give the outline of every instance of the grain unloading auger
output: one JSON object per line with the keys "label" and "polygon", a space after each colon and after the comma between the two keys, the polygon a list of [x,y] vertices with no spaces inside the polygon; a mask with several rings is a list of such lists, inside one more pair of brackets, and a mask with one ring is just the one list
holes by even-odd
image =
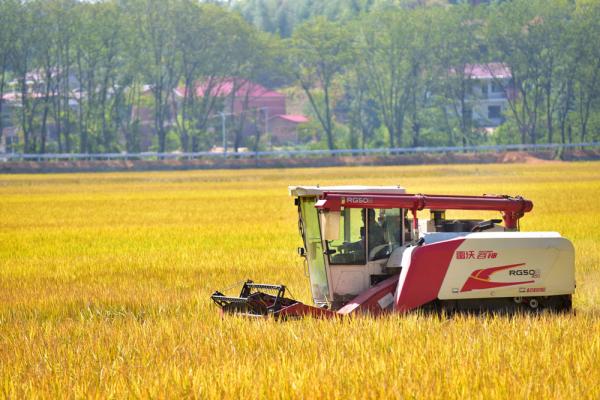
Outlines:
{"label": "grain unloading auger", "polygon": [[[305,245],[298,251],[307,261],[314,307],[286,297],[286,286],[259,284],[247,280],[238,297],[230,297],[216,291],[211,297],[223,311],[253,316],[296,317],[308,315],[323,317],[365,312],[375,315],[390,312],[407,312],[417,309],[478,312],[495,311],[541,310],[566,311],[571,309],[571,296],[575,289],[574,266],[574,250],[570,241],[555,232],[519,232],[519,219],[534,208],[532,202],[521,197],[499,196],[458,196],[407,194],[401,187],[289,187],[298,209],[300,233]],[[502,219],[482,220],[445,218],[446,210],[499,211]],[[417,213],[422,210],[430,210],[430,220],[418,220]]]}

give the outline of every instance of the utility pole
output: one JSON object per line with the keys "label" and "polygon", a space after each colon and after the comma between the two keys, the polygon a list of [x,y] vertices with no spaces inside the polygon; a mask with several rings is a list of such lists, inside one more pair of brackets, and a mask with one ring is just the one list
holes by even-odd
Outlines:
{"label": "utility pole", "polygon": [[220,112],[222,123],[222,140],[223,154],[226,155],[227,151],[227,147],[226,128],[226,118],[225,120],[226,115],[224,112]]}
{"label": "utility pole", "polygon": [[268,136],[269,134],[269,140],[270,150],[272,150],[272,138],[269,132],[269,108],[267,107],[265,107],[265,132]]}
{"label": "utility pole", "polygon": [[269,146],[272,151],[272,138],[269,132],[269,107],[261,107],[259,110],[263,111],[265,119],[264,123],[265,131],[265,135],[268,135],[269,141]]}
{"label": "utility pole", "polygon": [[225,126],[225,117],[229,115],[233,115],[232,113],[228,113],[220,112],[221,116],[221,135],[223,138],[223,154],[227,154],[227,130]]}

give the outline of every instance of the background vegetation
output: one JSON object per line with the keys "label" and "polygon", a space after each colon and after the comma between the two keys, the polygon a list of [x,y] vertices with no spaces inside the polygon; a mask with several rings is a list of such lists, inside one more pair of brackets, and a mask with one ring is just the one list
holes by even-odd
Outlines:
{"label": "background vegetation", "polygon": [[[533,398],[592,399],[600,397],[600,310],[600,235],[597,225],[600,213],[599,162],[518,165],[383,167],[310,169],[0,176],[0,397],[9,398],[245,398],[420,398],[529,399]],[[374,319],[365,317],[331,321],[305,320],[282,323],[221,317],[208,296],[244,279],[286,284],[299,300],[310,303],[309,283],[295,249],[302,244],[297,228],[297,212],[285,188],[289,184],[319,184],[401,184],[413,192],[469,194],[494,193],[521,194],[533,200],[536,208],[521,221],[523,231],[558,231],[573,241],[576,251],[575,315],[544,316],[439,318],[415,314]],[[469,213],[486,218],[498,215]]]}
{"label": "background vegetation", "polygon": [[[30,153],[139,151],[140,117],[134,109],[151,109],[152,134],[156,150],[207,150],[217,141],[209,127],[224,104],[207,90],[203,97],[190,90],[175,108],[173,101],[175,87],[191,88],[198,80],[213,85],[228,77],[254,80],[270,87],[287,88],[287,93],[302,92],[312,121],[305,134],[316,141],[312,146],[327,148],[444,145],[491,143],[583,142],[600,139],[600,3],[593,0],[513,0],[473,6],[466,2],[407,0],[246,0],[222,2],[201,2],[193,0],[109,0],[90,2],[71,0],[0,0],[0,95],[14,90],[22,100],[10,118],[0,118],[0,136],[3,125],[16,124],[22,137],[21,150]],[[501,61],[512,70],[513,79],[506,121],[494,135],[488,135],[471,124],[464,102],[471,91],[466,65]],[[236,136],[234,146],[258,146],[254,138],[243,138],[234,116],[229,123]],[[57,128],[58,138],[50,143],[47,133],[50,123]],[[37,85],[36,97],[26,94],[33,83]],[[0,115],[7,104],[0,101]]]}

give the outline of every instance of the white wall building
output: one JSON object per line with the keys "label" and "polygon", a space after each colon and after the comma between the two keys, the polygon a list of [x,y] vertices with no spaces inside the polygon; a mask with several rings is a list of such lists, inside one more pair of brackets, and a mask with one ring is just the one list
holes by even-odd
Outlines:
{"label": "white wall building", "polygon": [[499,63],[492,63],[488,64],[478,64],[468,65],[465,70],[465,74],[473,81],[472,89],[472,93],[467,99],[470,106],[470,111],[474,125],[478,127],[489,128],[495,128],[504,122],[504,114],[507,110],[509,105],[509,100],[514,94],[512,87],[512,75],[510,70],[506,65]]}

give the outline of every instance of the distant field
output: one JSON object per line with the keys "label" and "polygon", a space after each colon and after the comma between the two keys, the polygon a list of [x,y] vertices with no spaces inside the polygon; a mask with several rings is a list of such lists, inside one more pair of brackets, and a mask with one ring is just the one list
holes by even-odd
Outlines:
{"label": "distant field", "polygon": [[[456,398],[591,399],[600,397],[600,162],[552,163],[535,164],[372,167],[312,169],[37,175],[0,175],[0,398],[116,397],[275,398]],[[243,279],[287,284],[296,298],[311,303],[308,283],[295,250],[302,243],[297,230],[297,214],[286,188],[289,184],[400,184],[410,192],[461,194],[520,194],[534,201],[534,210],[522,220],[522,230],[554,230],[572,239],[576,248],[577,290],[574,300],[577,315],[530,317],[461,317],[446,319],[417,315],[323,321],[307,320],[284,323],[228,318],[221,320],[208,295]]]}

